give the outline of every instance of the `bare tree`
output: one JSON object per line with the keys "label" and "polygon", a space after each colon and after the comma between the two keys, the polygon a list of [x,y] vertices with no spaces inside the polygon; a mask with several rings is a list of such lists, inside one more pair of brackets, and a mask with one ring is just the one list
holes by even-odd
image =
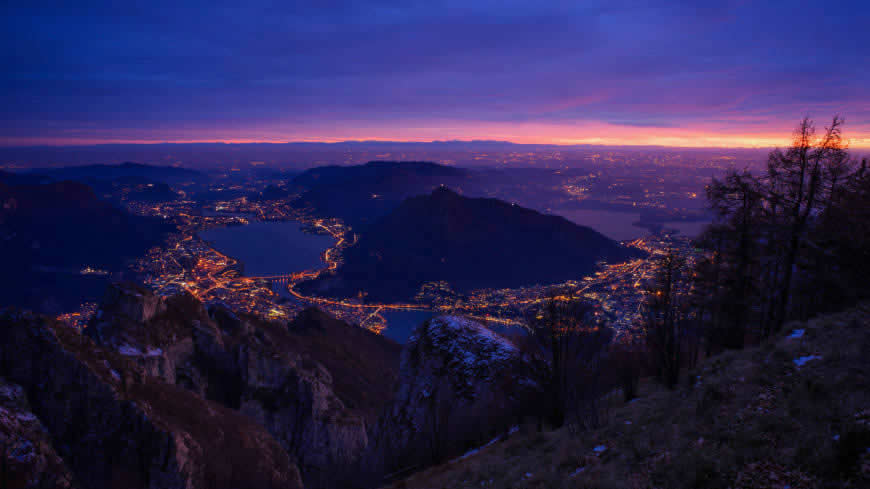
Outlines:
{"label": "bare tree", "polygon": [[647,287],[644,305],[644,319],[647,343],[653,363],[662,382],[669,388],[673,388],[678,382],[682,360],[682,351],[687,321],[686,283],[684,277],[685,261],[670,249],[659,261],[656,277]]}
{"label": "bare tree", "polygon": [[[745,172],[730,172],[722,181],[714,180],[708,188],[708,198],[717,218],[706,231],[700,244],[708,250],[707,256],[698,262],[696,289],[708,293],[709,300],[700,302],[700,317],[707,332],[707,348],[726,347],[741,348],[749,332],[763,339],[778,331],[788,318],[809,314],[825,303],[825,288],[818,287],[820,279],[830,275],[837,233],[830,230],[823,234],[818,233],[827,220],[828,226],[853,214],[842,205],[846,198],[854,198],[856,174],[842,138],[843,119],[836,116],[819,136],[811,119],[804,118],[796,128],[791,146],[784,150],[777,149],[770,153],[764,174],[757,177]],[[795,301],[796,293],[803,300]],[[750,331],[748,325],[758,325]]]}
{"label": "bare tree", "polygon": [[536,354],[543,358],[547,369],[544,388],[547,396],[547,419],[553,427],[564,425],[569,402],[575,410],[580,404],[590,400],[597,400],[600,387],[597,382],[600,371],[600,354],[613,337],[612,330],[597,318],[595,306],[553,289],[542,307],[531,313],[527,319]]}
{"label": "bare tree", "polygon": [[804,118],[795,131],[791,147],[784,151],[778,149],[771,152],[767,166],[766,197],[771,203],[773,223],[782,231],[781,240],[771,240],[782,245],[779,261],[781,273],[773,289],[776,294],[772,306],[769,310],[769,333],[779,330],[787,318],[798,255],[805,240],[810,219],[816,217],[830,200],[831,192],[835,192],[848,157],[842,138],[843,119],[836,115],[821,137],[817,137],[814,124],[809,118]]}
{"label": "bare tree", "polygon": [[717,345],[729,348],[743,348],[747,324],[758,287],[757,283],[759,250],[759,229],[762,219],[762,199],[758,181],[745,170],[739,173],[731,170],[722,181],[714,179],[708,190],[708,199],[718,219],[708,232],[717,235],[717,279],[720,283],[719,311],[721,322],[716,326],[714,338]]}

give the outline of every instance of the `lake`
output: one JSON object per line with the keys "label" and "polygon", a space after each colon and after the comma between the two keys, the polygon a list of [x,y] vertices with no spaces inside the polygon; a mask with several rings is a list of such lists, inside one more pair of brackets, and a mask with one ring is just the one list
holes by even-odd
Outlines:
{"label": "lake", "polygon": [[[416,327],[435,316],[435,313],[427,311],[399,310],[390,310],[380,313],[387,320],[387,325],[382,334],[401,344],[406,343]],[[511,336],[527,334],[523,328],[512,326],[504,326],[499,324],[489,323],[488,328],[502,335]]]}
{"label": "lake", "polygon": [[219,251],[241,261],[244,265],[244,274],[251,276],[277,275],[321,268],[325,266],[319,257],[322,252],[334,245],[335,241],[331,236],[305,233],[299,223],[291,221],[274,221],[264,222],[256,221],[244,226],[232,226],[208,229],[199,233],[200,237],[209,242]]}
{"label": "lake", "polygon": [[382,332],[383,335],[401,344],[405,344],[416,327],[425,321],[433,317],[434,313],[427,311],[401,310],[396,309],[384,311],[380,314],[385,318],[387,324],[385,329]]}
{"label": "lake", "polygon": [[[639,213],[602,210],[582,209],[571,209],[563,210],[559,209],[552,213],[561,216],[576,224],[589,227],[601,233],[610,238],[618,241],[633,240],[650,234],[649,229],[632,225],[640,219]],[[697,236],[708,222],[702,221],[672,221],[663,223],[664,227],[679,230],[681,234],[691,237]]]}

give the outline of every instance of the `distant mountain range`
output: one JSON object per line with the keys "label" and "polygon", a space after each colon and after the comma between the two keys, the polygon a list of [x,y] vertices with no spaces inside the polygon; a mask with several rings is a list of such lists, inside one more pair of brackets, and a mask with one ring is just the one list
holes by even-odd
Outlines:
{"label": "distant mountain range", "polygon": [[329,295],[352,296],[363,290],[375,300],[410,299],[424,282],[445,280],[458,290],[466,292],[478,288],[498,288],[553,283],[580,278],[594,270],[597,261],[617,262],[641,255],[640,251],[624,247],[590,228],[574,224],[561,217],[544,214],[496,199],[464,197],[444,187],[440,187],[428,195],[409,198],[365,230],[358,244],[346,251],[345,262],[335,274],[302,285],[302,290]]}
{"label": "distant mountain range", "polygon": [[324,166],[307,170],[292,180],[291,186],[300,189],[306,189],[300,198],[295,201],[294,205],[311,208],[318,214],[327,217],[339,217],[359,231],[394,209],[406,198],[430,192],[441,185],[457,187],[470,183],[475,179],[474,173],[468,170],[427,162],[399,162],[373,161],[363,165],[349,166]]}
{"label": "distant mountain range", "polygon": [[67,180],[83,181],[94,180],[113,180],[123,178],[137,178],[163,182],[197,178],[204,176],[200,172],[186,168],[167,166],[161,166],[127,162],[118,165],[108,165],[100,164],[80,166],[69,166],[57,168],[32,168],[27,173],[44,176],[56,181]]}

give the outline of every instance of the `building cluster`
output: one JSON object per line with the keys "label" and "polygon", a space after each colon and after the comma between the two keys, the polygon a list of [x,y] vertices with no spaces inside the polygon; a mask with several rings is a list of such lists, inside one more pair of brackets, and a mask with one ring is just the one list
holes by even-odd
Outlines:
{"label": "building cluster", "polygon": [[[164,246],[150,250],[134,267],[143,281],[159,294],[170,295],[187,292],[207,303],[222,303],[235,310],[273,319],[290,319],[305,307],[317,306],[344,320],[378,331],[386,326],[385,312],[392,309],[420,309],[461,314],[504,325],[521,325],[530,310],[547,299],[554,287],[575,297],[591,301],[620,333],[629,335],[639,320],[644,288],[655,272],[656,258],[670,249],[690,260],[695,256],[688,240],[661,232],[626,244],[648,251],[649,257],[611,265],[604,264],[592,275],[563,283],[508,289],[487,289],[465,294],[456,293],[447,282],[425,283],[413,304],[373,304],[360,297],[337,299],[303,296],[295,291],[295,284],[341,266],[342,250],[356,243],[357,236],[339,220],[318,218],[308,209],[294,208],[289,203],[294,199],[263,200],[249,197],[273,182],[261,181],[247,184],[209,184],[208,193],[227,198],[212,200],[205,208],[191,187],[179,193],[180,199],[164,202],[125,201],[126,206],[136,214],[160,217],[174,223],[178,229]],[[674,209],[676,200],[696,200],[699,178],[699,172],[680,172],[679,156],[657,156],[663,160],[637,161],[637,155],[610,153],[585,155],[581,168],[555,172],[562,182],[561,191],[566,201],[595,200],[599,205],[648,209]],[[322,254],[323,268],[267,278],[245,276],[243,264],[233,257],[225,255],[197,236],[200,231],[214,227],[245,225],[252,221],[298,221],[307,232],[331,235],[336,244]],[[545,168],[554,162],[557,169],[570,162],[564,153],[533,154]],[[527,160],[531,155],[509,153],[503,163]],[[66,319],[73,321],[87,316],[85,309]],[[474,159],[484,161],[489,155],[481,154]]]}
{"label": "building cluster", "polygon": [[646,287],[655,276],[658,260],[669,251],[683,258],[690,267],[697,255],[686,237],[658,234],[636,240],[628,244],[650,253],[648,257],[635,259],[622,263],[602,265],[598,271],[586,277],[561,283],[509,289],[487,289],[474,291],[467,295],[458,295],[444,283],[425,284],[418,297],[425,300],[437,311],[462,314],[501,324],[512,325],[521,325],[529,313],[541,305],[556,293],[591,302],[619,335],[630,336],[637,334],[636,328],[639,323]]}

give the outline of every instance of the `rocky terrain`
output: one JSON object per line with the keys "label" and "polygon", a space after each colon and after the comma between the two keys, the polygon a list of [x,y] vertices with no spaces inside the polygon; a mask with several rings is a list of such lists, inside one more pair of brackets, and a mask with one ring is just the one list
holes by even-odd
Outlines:
{"label": "rocky terrain", "polygon": [[288,323],[268,322],[236,314],[217,304],[208,308],[189,295],[162,298],[131,284],[110,287],[94,321],[82,332],[43,316],[6,310],[0,317],[0,477],[3,487],[101,488],[368,488],[391,482],[393,488],[490,487],[675,487],[768,488],[865,487],[870,478],[870,366],[868,362],[870,307],[866,306],[792,325],[773,343],[709,357],[670,391],[649,380],[642,381],[638,399],[625,404],[617,391],[603,399],[602,425],[597,429],[541,431],[535,424],[535,402],[541,394],[541,368],[510,340],[476,322],[457,316],[439,316],[420,325],[403,349],[388,340],[310,308]]}
{"label": "rocky terrain", "polygon": [[[126,356],[99,345],[65,325],[46,318],[7,311],[0,319],[0,373],[6,380],[21,385],[34,414],[50,435],[53,447],[73,475],[77,487],[94,488],[128,487],[133,488],[299,488],[301,483],[297,469],[288,455],[268,432],[244,415],[146,374]],[[51,472],[56,479],[65,480],[65,468],[55,465]]]}
{"label": "rocky terrain", "polygon": [[0,458],[0,487],[70,488],[73,483],[73,477],[52,446],[50,434],[31,410],[22,387],[8,382],[4,379],[0,379]]}
{"label": "rocky terrain", "polygon": [[418,327],[403,351],[399,383],[394,399],[379,425],[378,440],[380,451],[389,472],[427,465],[458,454],[485,441],[509,432],[528,412],[530,402],[540,391],[535,367],[511,341],[491,331],[479,323],[455,316],[442,316],[431,319]]}
{"label": "rocky terrain", "polygon": [[781,336],[769,344],[710,357],[687,375],[673,392],[652,381],[642,381],[639,398],[626,404],[618,392],[606,397],[605,422],[601,428],[578,432],[565,428],[547,433],[525,425],[505,441],[499,440],[390,485],[391,489],[482,488],[703,488],[759,489],[870,488],[870,409],[870,304],[787,326]]}
{"label": "rocky terrain", "polygon": [[[186,295],[162,298],[131,285],[111,287],[94,321],[84,332],[99,344],[123,355],[146,374],[238,411],[267,429],[296,462],[308,487],[330,487],[354,470],[368,443],[368,420],[372,409],[379,410],[358,393],[341,390],[346,399],[360,409],[349,408],[336,393],[333,376],[320,360],[333,365],[353,361],[359,353],[327,351],[317,345],[320,331],[327,327],[345,329],[332,332],[336,344],[344,344],[343,335],[365,334],[365,338],[357,338],[361,352],[381,349],[374,358],[398,356],[398,348],[383,338],[344,323],[324,325],[325,319],[310,311],[288,326],[236,314],[218,305],[208,310],[193,297]],[[389,366],[380,365],[379,384],[372,392],[383,395],[392,388]],[[342,387],[347,386],[348,380],[342,379]]]}
{"label": "rocky terrain", "polygon": [[134,284],[111,285],[91,322],[82,332],[43,316],[7,310],[0,319],[0,445],[7,459],[0,475],[14,487],[153,488],[285,488],[375,487],[395,470],[417,470],[510,431],[520,420],[538,390],[535,368],[511,342],[475,322],[454,316],[437,317],[421,325],[404,349],[388,339],[336,319],[316,309],[307,309],[287,324],[236,314],[220,305],[206,306],[188,294],[162,298]]}

